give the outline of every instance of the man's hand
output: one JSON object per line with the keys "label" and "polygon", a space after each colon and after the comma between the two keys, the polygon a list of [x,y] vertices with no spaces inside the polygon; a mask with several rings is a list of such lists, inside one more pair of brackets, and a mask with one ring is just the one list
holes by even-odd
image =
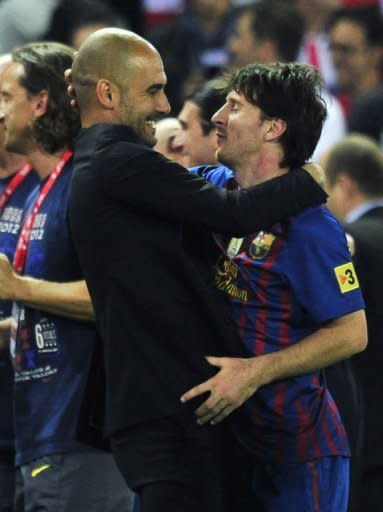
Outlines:
{"label": "man's hand", "polygon": [[17,275],[14,271],[10,262],[8,258],[4,253],[0,253],[0,299],[7,300],[13,300],[14,296],[17,279]]}
{"label": "man's hand", "polygon": [[186,392],[181,398],[181,402],[186,402],[206,392],[210,392],[210,396],[195,412],[198,418],[197,422],[201,425],[207,423],[216,424],[220,422],[246,401],[262,384],[260,377],[261,374],[257,359],[261,360],[262,358],[254,358],[249,359],[221,357],[208,357],[206,358],[210,365],[220,368],[220,370],[215,376]]}

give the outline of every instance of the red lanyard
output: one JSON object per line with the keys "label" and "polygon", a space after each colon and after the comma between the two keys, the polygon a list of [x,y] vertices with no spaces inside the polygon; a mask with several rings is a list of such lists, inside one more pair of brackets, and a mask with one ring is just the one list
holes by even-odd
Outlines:
{"label": "red lanyard", "polygon": [[72,156],[74,152],[68,148],[61,156],[59,161],[42,188],[37,198],[30,211],[27,215],[22,227],[21,233],[17,244],[16,251],[14,256],[13,265],[16,272],[21,274],[24,270],[27,256],[32,229],[37,215],[43,202],[60,174],[65,165]]}
{"label": "red lanyard", "polygon": [[21,184],[26,178],[32,170],[32,167],[28,162],[24,167],[15,174],[9,184],[5,187],[0,195],[0,215],[3,211],[5,206],[9,199],[15,191]]}

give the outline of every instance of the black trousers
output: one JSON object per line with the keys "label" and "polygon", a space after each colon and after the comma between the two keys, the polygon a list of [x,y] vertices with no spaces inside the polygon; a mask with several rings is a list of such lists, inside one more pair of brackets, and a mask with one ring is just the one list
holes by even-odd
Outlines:
{"label": "black trousers", "polygon": [[240,452],[237,444],[226,425],[208,426],[200,426],[196,424],[194,416],[188,413],[158,419],[129,428],[112,437],[111,446],[118,467],[128,484],[140,497],[140,512],[219,512],[230,512],[251,510],[251,466],[244,453]]}
{"label": "black trousers", "polygon": [[1,452],[0,455],[0,512],[12,512],[15,492],[15,484],[16,472],[13,452]]}

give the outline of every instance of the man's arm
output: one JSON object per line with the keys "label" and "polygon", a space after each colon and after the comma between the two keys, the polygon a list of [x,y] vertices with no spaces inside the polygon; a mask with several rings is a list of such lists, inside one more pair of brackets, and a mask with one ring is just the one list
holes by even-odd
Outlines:
{"label": "man's arm", "polygon": [[239,236],[267,228],[276,222],[296,214],[309,207],[325,202],[327,197],[323,190],[309,174],[301,169],[297,169],[248,189],[239,191],[229,191],[215,187],[198,176],[191,174],[174,162],[170,162],[155,151],[148,150],[133,156],[128,162],[124,162],[123,144],[113,155],[108,173],[103,173],[104,179],[103,186],[106,194],[128,205],[138,207],[144,211],[180,222],[184,222],[202,225],[209,230]]}
{"label": "man's arm", "polygon": [[59,283],[37,279],[26,276],[21,276],[15,273],[6,255],[0,253],[0,299],[24,302],[27,306],[50,313],[82,321],[94,321],[94,311],[86,284],[84,280],[63,283]]}
{"label": "man's arm", "polygon": [[360,310],[333,320],[314,333],[292,346],[272,353],[247,359],[242,358],[208,357],[209,363],[221,369],[215,376],[190,390],[181,397],[181,401],[185,402],[208,391],[211,395],[196,411],[199,424],[210,422],[216,425],[242,404],[262,386],[278,380],[313,372],[350,356],[365,349],[367,344],[367,329],[364,311]]}

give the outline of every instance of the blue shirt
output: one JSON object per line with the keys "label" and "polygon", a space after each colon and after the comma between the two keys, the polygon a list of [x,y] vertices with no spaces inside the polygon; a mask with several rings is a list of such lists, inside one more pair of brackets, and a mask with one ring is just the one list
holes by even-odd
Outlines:
{"label": "blue shirt", "polygon": [[[270,230],[257,233],[241,239],[225,239],[217,234],[216,238],[223,252],[216,268],[216,286],[227,295],[232,307],[233,318],[241,338],[251,356],[257,356],[279,350],[294,344],[319,329],[327,322],[363,308],[364,304],[342,226],[325,206],[308,209],[296,217],[273,226]],[[350,455],[348,441],[336,406],[327,388],[322,370],[278,381],[262,387],[244,404],[244,414],[233,415],[232,421],[238,437],[262,461],[275,463],[305,461],[329,455]],[[218,186],[225,186],[233,176],[233,171],[223,166],[209,166],[190,169]]]}
{"label": "blue shirt", "polygon": [[[13,344],[13,358],[15,374],[15,426],[16,464],[20,465],[42,456],[53,453],[74,451],[83,448],[76,440],[77,421],[90,363],[95,335],[95,329],[93,325],[40,311],[20,304],[14,305],[14,314],[18,319],[18,326]],[[72,166],[71,160],[62,171],[45,199],[37,216],[32,230],[25,270],[25,275],[50,281],[63,282],[77,281],[83,279],[71,237],[68,218],[68,205]],[[43,183],[28,198],[26,212],[34,204]]]}
{"label": "blue shirt", "polygon": [[[355,272],[352,265],[343,229],[326,207],[322,206],[308,209],[293,219],[273,226],[270,230],[256,233],[236,243],[217,237],[225,254],[217,265],[216,276],[217,287],[225,292],[232,305],[233,317],[240,336],[250,355],[258,356],[276,351],[293,345],[319,329],[329,321],[364,308],[364,304]],[[238,436],[256,455],[260,461],[279,463],[305,461],[331,455],[349,455],[347,438],[336,406],[327,388],[322,370],[277,381],[262,387],[244,404],[252,425],[246,428],[237,425]],[[231,248],[231,258],[227,255]]]}
{"label": "blue shirt", "polygon": [[[14,191],[5,205],[3,210],[0,214],[0,252],[6,254],[10,261],[12,262],[20,230],[24,204],[28,195],[38,182],[36,174],[32,171]],[[0,355],[0,450],[13,450],[14,446],[13,431],[13,374],[12,365],[7,351]],[[9,317],[11,312],[11,302],[0,300],[0,320]],[[13,175],[5,179],[0,179],[0,195],[13,178]]]}

